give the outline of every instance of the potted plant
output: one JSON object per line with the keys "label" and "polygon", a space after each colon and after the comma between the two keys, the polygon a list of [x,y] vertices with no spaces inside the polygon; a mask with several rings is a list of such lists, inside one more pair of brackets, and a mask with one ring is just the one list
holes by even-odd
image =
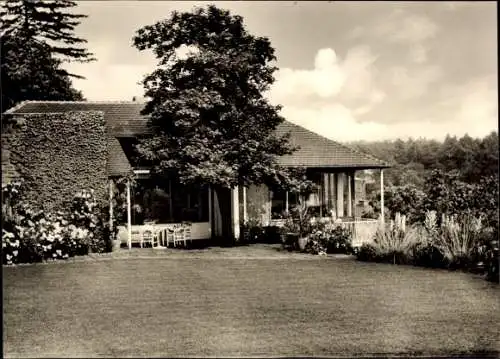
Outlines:
{"label": "potted plant", "polygon": [[308,242],[311,228],[311,219],[308,213],[308,208],[302,196],[300,196],[298,205],[293,208],[288,216],[286,217],[284,226],[285,246],[290,246],[297,247],[300,251],[304,250]]}

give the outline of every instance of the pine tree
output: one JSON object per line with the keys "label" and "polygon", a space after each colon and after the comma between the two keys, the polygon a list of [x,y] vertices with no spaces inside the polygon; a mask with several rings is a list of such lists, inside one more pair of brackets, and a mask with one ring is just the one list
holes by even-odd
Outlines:
{"label": "pine tree", "polygon": [[61,61],[52,57],[46,46],[33,40],[25,41],[17,37],[7,36],[3,36],[0,42],[0,53],[1,83],[2,89],[1,94],[0,113],[1,113],[18,103],[24,100],[83,100],[82,94],[73,88],[70,78],[60,69]]}
{"label": "pine tree", "polygon": [[[78,37],[74,34],[75,27],[79,25],[81,20],[87,16],[70,12],[69,10],[77,5],[76,2],[69,0],[7,0],[0,6],[0,32],[3,39],[4,36],[19,37],[26,42],[36,41],[47,46],[49,52],[55,57],[64,61],[69,61],[86,62],[95,60],[90,52],[80,45],[86,44],[86,40]],[[61,69],[62,73],[74,77],[81,78],[81,76],[70,74]]]}

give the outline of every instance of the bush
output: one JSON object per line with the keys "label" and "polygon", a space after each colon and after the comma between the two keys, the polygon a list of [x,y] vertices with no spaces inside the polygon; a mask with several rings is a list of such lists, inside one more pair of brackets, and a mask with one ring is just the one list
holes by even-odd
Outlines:
{"label": "bush", "polygon": [[375,246],[373,244],[369,243],[363,243],[359,248],[356,255],[357,260],[364,261],[377,262],[379,261],[379,257],[377,254],[377,250]]}
{"label": "bush", "polygon": [[477,263],[478,251],[480,252],[481,237],[483,228],[480,219],[476,218],[469,214],[460,217],[458,220],[454,217],[450,217],[444,216],[437,239],[435,244],[446,260],[450,269],[473,269]]}
{"label": "bush", "polygon": [[341,226],[337,226],[333,228],[329,228],[325,225],[320,223],[315,223],[313,231],[309,236],[309,240],[307,243],[304,251],[313,254],[331,254],[336,253],[349,254],[353,253],[352,242],[352,234],[348,229]]}
{"label": "bush", "polygon": [[30,206],[22,202],[12,205],[12,216],[3,219],[4,227],[2,233],[3,263],[7,264],[39,262],[44,260],[65,259],[78,255],[88,254],[90,249],[97,251],[103,251],[107,249],[107,243],[108,237],[103,237],[110,234],[102,220],[96,202],[91,191],[82,191],[76,195],[69,211],[59,211],[55,213],[49,213],[39,210],[35,210]]}
{"label": "bush", "polygon": [[336,226],[329,234],[329,239],[327,245],[327,253],[344,253],[349,254],[353,253],[352,242],[352,234],[350,230],[341,226]]}

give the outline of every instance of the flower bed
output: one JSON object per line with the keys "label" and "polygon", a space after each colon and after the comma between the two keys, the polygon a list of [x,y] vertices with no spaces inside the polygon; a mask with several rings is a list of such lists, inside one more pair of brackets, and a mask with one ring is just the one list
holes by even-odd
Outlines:
{"label": "flower bed", "polygon": [[75,195],[71,207],[64,211],[49,213],[42,210],[34,210],[31,206],[21,202],[14,204],[12,200],[19,192],[20,184],[4,186],[3,191],[5,201],[3,205],[2,232],[2,257],[3,264],[27,263],[38,262],[48,260],[65,259],[78,255],[86,255],[89,251],[100,252],[106,250],[106,238],[108,233],[105,224],[101,221],[98,208],[92,191],[83,191]]}
{"label": "flower bed", "polygon": [[488,280],[498,282],[498,231],[491,227],[483,227],[481,219],[467,213],[460,216],[443,216],[438,227],[435,212],[427,212],[423,225],[414,225],[410,228],[404,229],[399,226],[388,226],[378,231],[372,243],[362,245],[357,254],[357,259],[364,261],[385,262],[395,264],[409,264],[419,266],[471,271],[485,274]]}

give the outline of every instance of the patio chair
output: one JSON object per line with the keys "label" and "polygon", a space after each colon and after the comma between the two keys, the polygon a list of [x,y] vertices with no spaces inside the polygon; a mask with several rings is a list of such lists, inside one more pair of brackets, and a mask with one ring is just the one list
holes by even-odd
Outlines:
{"label": "patio chair", "polygon": [[176,247],[178,242],[184,241],[184,239],[185,229],[182,227],[175,227],[173,233],[173,237],[174,247]]}
{"label": "patio chair", "polygon": [[162,246],[164,246],[168,247],[169,243],[173,241],[175,245],[174,236],[174,229],[170,228],[166,228],[161,231],[161,242]]}
{"label": "patio chair", "polygon": [[149,242],[151,245],[151,247],[154,247],[155,242],[158,242],[158,236],[153,225],[147,225],[142,232],[141,240],[140,244],[142,249],[143,248],[145,244]]}
{"label": "patio chair", "polygon": [[187,242],[188,240],[191,241],[191,230],[190,226],[188,227],[184,227],[184,236],[183,241],[184,239],[184,246],[186,247]]}

